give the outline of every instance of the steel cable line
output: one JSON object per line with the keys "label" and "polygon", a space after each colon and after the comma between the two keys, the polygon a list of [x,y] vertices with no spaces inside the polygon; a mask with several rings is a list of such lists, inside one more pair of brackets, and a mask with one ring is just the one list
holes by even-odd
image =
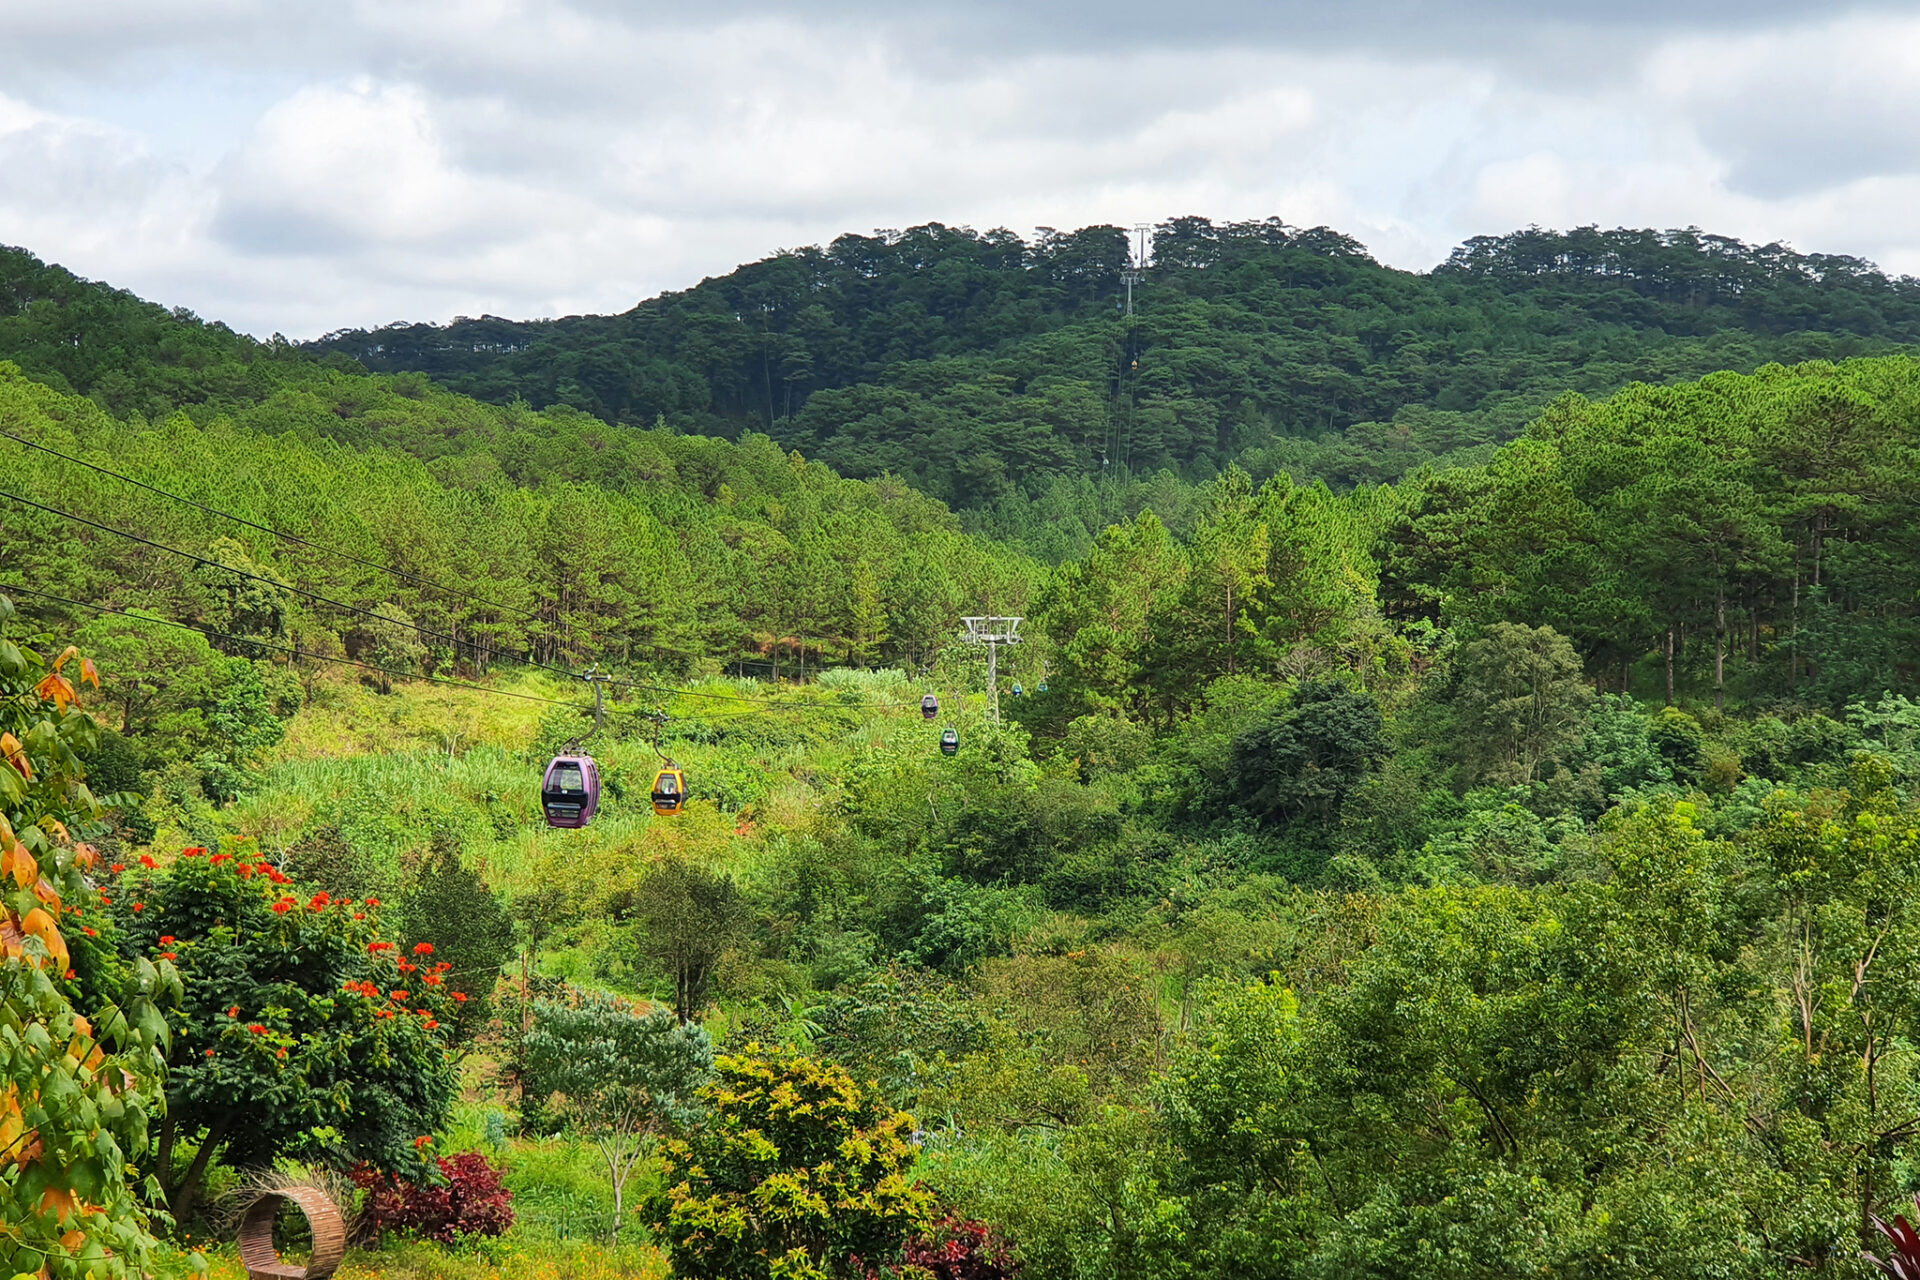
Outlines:
{"label": "steel cable line", "polygon": [[[584,712],[591,709],[587,704],[494,688],[480,684],[388,668],[348,658],[322,655],[301,648],[228,633],[142,612],[73,599],[21,585],[0,583],[0,593],[21,593],[60,604],[174,628],[241,645],[249,645],[287,654],[293,657],[347,666],[386,675],[405,681],[415,679],[495,696],[572,708]],[[897,703],[839,705],[829,704],[765,704],[775,709],[820,709],[863,710],[906,705]],[[654,688],[675,696],[718,698],[728,696],[670,689],[663,686],[626,686]],[[736,718],[750,713],[739,712],[728,718]],[[645,714],[630,712],[615,714]]]}
{"label": "steel cable line", "polygon": [[61,604],[193,632],[204,636],[289,654],[294,657],[349,666],[405,680],[417,679],[497,696],[570,707],[584,712],[591,709],[585,705],[564,700],[491,688],[480,684],[396,670],[352,659],[318,654],[291,646],[240,636],[171,619],[95,603],[78,601],[28,587],[0,583],[0,592],[18,592]]}
{"label": "steel cable line", "polygon": [[[5,490],[0,490],[0,497],[149,547],[176,555],[206,567],[255,581],[299,595],[313,601],[413,630],[422,636],[445,640],[457,648],[463,642],[452,634],[428,628],[410,620],[395,618],[366,607],[343,602],[279,580],[224,564],[173,546],[57,508],[46,505]],[[570,679],[580,678],[572,672],[534,661],[519,654],[482,645],[470,638],[466,643],[477,653],[503,658]]]}
{"label": "steel cable line", "polygon": [[[195,562],[199,565],[259,582],[323,604],[411,629],[422,636],[442,639],[457,647],[462,643],[456,636],[386,615],[366,607],[343,602],[273,578],[232,567],[185,550],[39,502],[2,489],[0,496],[28,507]],[[907,703],[840,704],[820,702],[786,703],[733,695],[698,692],[643,682],[621,681],[626,687],[667,695],[758,705],[777,710],[884,708],[911,705]],[[476,652],[505,659],[570,680],[581,678],[575,673],[470,640],[465,642]],[[238,643],[263,643],[244,637],[228,637]]]}
{"label": "steel cable line", "polygon": [[539,613],[503,604],[485,597],[443,584],[429,578],[285,532],[156,486],[26,438],[0,427],[0,435],[31,449],[42,452],[204,512],[268,534],[296,545],[327,554],[491,608],[541,621]]}

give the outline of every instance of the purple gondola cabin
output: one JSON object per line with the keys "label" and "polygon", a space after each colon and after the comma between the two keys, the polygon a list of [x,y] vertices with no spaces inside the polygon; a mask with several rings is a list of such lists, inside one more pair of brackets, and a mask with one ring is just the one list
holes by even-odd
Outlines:
{"label": "purple gondola cabin", "polygon": [[556,756],[547,767],[542,784],[542,802],[548,826],[559,828],[581,828],[587,826],[597,811],[600,789],[600,780],[597,765],[592,757],[582,754]]}

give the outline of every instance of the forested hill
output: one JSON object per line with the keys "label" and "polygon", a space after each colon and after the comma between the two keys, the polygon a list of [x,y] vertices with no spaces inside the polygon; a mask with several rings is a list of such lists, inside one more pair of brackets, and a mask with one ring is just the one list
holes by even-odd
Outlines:
{"label": "forested hill", "polygon": [[604,419],[731,436],[753,428],[855,477],[894,472],[960,508],[980,508],[1109,469],[1205,477],[1235,459],[1258,477],[1280,470],[1341,485],[1395,478],[1431,459],[1512,437],[1560,391],[1603,393],[1637,380],[1663,384],[1721,370],[1873,352],[1920,341],[1920,280],[1889,278],[1859,258],[1810,255],[1690,231],[1528,231],[1470,240],[1427,275],[1385,268],[1343,234],[1266,222],[1217,224],[1190,216],[1159,226],[1132,326],[1120,310],[1128,235],[1116,226],[1022,237],[932,224],[778,254],[616,315],[519,322],[492,317],[331,333],[307,350],[351,357],[374,371],[418,370],[487,401],[570,404]]}

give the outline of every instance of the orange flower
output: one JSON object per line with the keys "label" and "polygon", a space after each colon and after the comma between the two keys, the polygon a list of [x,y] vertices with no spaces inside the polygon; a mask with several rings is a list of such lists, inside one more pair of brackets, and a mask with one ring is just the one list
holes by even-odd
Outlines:
{"label": "orange flower", "polygon": [[125,863],[113,863],[110,869],[113,874],[121,874],[125,869]]}
{"label": "orange flower", "polygon": [[367,906],[378,907],[380,904],[377,898],[369,896],[365,901]]}
{"label": "orange flower", "polygon": [[285,900],[273,903],[272,910],[277,914],[285,914],[290,908],[292,904]]}
{"label": "orange flower", "polygon": [[266,1033],[267,1029],[262,1024],[254,1023],[248,1026],[248,1031],[253,1034],[258,1035],[262,1035]]}
{"label": "orange flower", "polygon": [[156,861],[149,855],[144,854],[139,857],[140,864],[145,868],[149,869],[153,869],[157,867]]}
{"label": "orange flower", "polygon": [[434,1030],[438,1028],[439,1024],[437,1020],[429,1018],[424,1024],[425,1028],[429,1030]]}
{"label": "orange flower", "polygon": [[229,1018],[237,1018],[240,1008],[238,1005],[232,1006],[226,1011]]}
{"label": "orange flower", "polygon": [[176,941],[175,935],[162,935],[159,939],[159,943],[164,946],[173,945]]}
{"label": "orange flower", "polygon": [[397,1001],[403,1001],[409,998],[410,994],[407,990],[401,989],[396,989],[391,992],[391,997]]}
{"label": "orange flower", "polygon": [[144,910],[145,903],[136,901],[132,905],[132,911],[139,912]]}
{"label": "orange flower", "polygon": [[453,999],[458,1003],[466,1003],[468,998],[466,993],[459,991],[453,991]]}
{"label": "orange flower", "polygon": [[159,953],[158,958],[170,961],[177,959],[176,953],[172,951],[164,951]]}
{"label": "orange flower", "polygon": [[433,1139],[431,1135],[423,1135],[413,1139],[413,1144],[416,1150],[422,1149],[431,1143]]}
{"label": "orange flower", "polygon": [[276,1056],[281,1059],[285,1059],[288,1055],[287,1049],[284,1046],[277,1049]]}
{"label": "orange flower", "polygon": [[331,899],[326,891],[320,891],[313,896],[308,905],[310,909],[317,910],[330,905]]}
{"label": "orange flower", "polygon": [[198,846],[184,848],[181,856],[188,857],[195,857],[207,852],[206,847]]}
{"label": "orange flower", "polygon": [[413,955],[425,955],[432,954],[434,949],[432,943],[423,941],[415,945],[412,949]]}

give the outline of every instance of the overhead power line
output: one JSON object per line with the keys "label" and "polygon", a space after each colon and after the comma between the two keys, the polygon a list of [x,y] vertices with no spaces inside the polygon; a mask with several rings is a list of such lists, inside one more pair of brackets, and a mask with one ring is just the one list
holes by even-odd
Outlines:
{"label": "overhead power line", "polygon": [[193,632],[208,637],[285,653],[297,658],[350,666],[404,680],[417,679],[497,696],[570,707],[584,712],[591,709],[584,704],[537,695],[517,693],[468,682],[398,670],[343,657],[324,655],[290,646],[224,632],[146,613],[67,598],[28,587],[10,584],[0,584],[0,592],[18,592],[65,605]]}
{"label": "overhead power line", "polygon": [[268,534],[291,544],[326,554],[488,607],[539,621],[539,613],[498,602],[403,569],[365,558],[344,550],[309,540],[167,490],[0,428],[0,435],[33,449],[195,509]]}
{"label": "overhead power line", "polygon": [[420,635],[445,640],[455,646],[465,643],[477,653],[508,659],[570,679],[578,678],[574,673],[532,660],[518,653],[493,648],[471,638],[464,641],[454,635],[423,626],[410,619],[396,618],[373,609],[338,600],[267,576],[221,563],[182,549],[42,503],[5,490],[0,490],[0,497],[151,548],[167,552],[204,566],[299,595],[310,600],[415,631]]}
{"label": "overhead power line", "polygon": [[[420,680],[495,696],[568,707],[584,712],[592,709],[583,703],[493,688],[472,682],[420,674],[338,656],[325,655],[292,646],[229,633],[147,613],[68,598],[22,585],[0,583],[0,593],[20,593],[63,605],[187,631],[236,644],[261,648],[303,659],[353,667],[403,680]],[[621,681],[627,689],[645,689],[679,697],[705,698],[748,703],[776,710],[810,710],[814,709],[867,710],[910,705],[903,703],[857,704],[785,703]]]}
{"label": "overhead power line", "polygon": [[[464,641],[454,635],[302,588],[264,575],[233,567],[197,554],[1,489],[1,498],[188,560],[205,567],[251,580],[333,607],[412,630],[423,636],[444,640],[457,647],[464,643],[476,653],[505,659],[570,680],[581,678],[573,672],[535,661],[521,654],[493,648],[470,637]],[[626,687],[666,695],[755,705],[774,710],[826,710],[881,709],[919,704],[906,702],[852,704],[809,701],[799,703],[680,689],[645,682],[621,681]],[[237,643],[258,644],[285,652],[295,651],[246,637],[227,637]],[[182,623],[175,624],[208,634],[220,634]],[[408,672],[388,672],[409,679]],[[448,683],[443,678],[418,677]],[[319,657],[302,650],[300,656]],[[468,685],[482,690],[486,686]]]}

